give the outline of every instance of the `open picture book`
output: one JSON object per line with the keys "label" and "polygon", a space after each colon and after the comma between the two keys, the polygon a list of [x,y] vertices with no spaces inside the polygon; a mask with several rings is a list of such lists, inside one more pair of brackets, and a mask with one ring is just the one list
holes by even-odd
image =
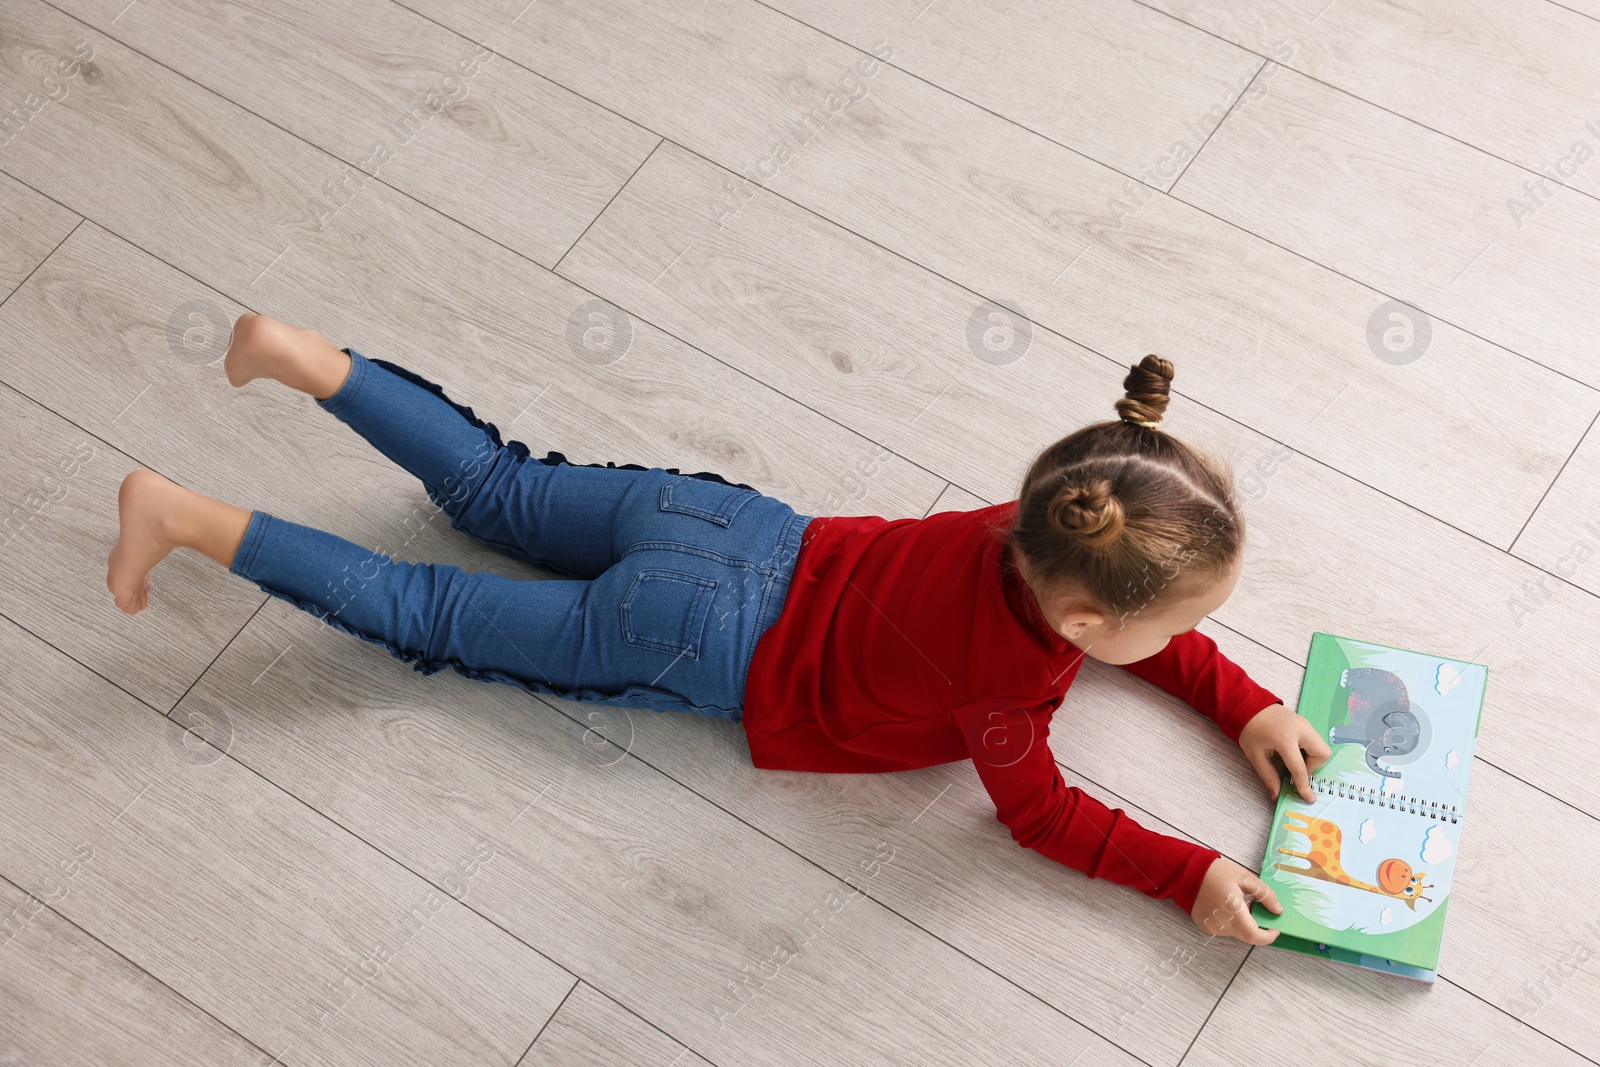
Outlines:
{"label": "open picture book", "polygon": [[1431,983],[1435,979],[1454,869],[1466,817],[1468,785],[1487,681],[1487,667],[1317,632],[1313,635],[1297,711],[1327,739],[1334,754],[1310,775],[1317,802],[1307,803],[1287,779],[1280,791],[1260,875],[1285,909],[1276,916],[1257,901],[1251,911],[1261,927],[1281,930],[1273,946]]}

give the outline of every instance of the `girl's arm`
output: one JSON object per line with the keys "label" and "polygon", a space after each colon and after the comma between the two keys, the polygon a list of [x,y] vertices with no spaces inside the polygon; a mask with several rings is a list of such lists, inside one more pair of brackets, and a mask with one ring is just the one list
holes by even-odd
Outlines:
{"label": "girl's arm", "polygon": [[1193,630],[1173,637],[1162,651],[1149,658],[1124,665],[1125,669],[1183,699],[1202,714],[1215,721],[1224,734],[1240,746],[1274,801],[1278,796],[1282,774],[1286,770],[1302,800],[1313,804],[1316,798],[1309,781],[1310,772],[1331,756],[1331,747],[1304,718],[1286,708],[1276,695],[1255,683],[1244,670],[1221,654],[1212,638]]}
{"label": "girl's arm", "polygon": [[1245,726],[1256,714],[1269,707],[1282,704],[1281,699],[1252,680],[1245,671],[1222,654],[1212,639],[1195,629],[1173,637],[1162,651],[1148,658],[1123,665],[1124,670],[1149,681],[1186,702],[1215,723],[1230,740],[1238,743]]}
{"label": "girl's arm", "polygon": [[1058,697],[1027,709],[1005,700],[985,701],[958,709],[954,717],[964,733],[975,768],[995,804],[997,816],[1019,844],[1090,876],[1129,886],[1155,899],[1170,899],[1190,915],[1205,874],[1219,853],[1215,850],[1143,828],[1120,809],[1113,810],[1080,789],[1066,785],[1047,742],[1051,715],[1062,699]]}

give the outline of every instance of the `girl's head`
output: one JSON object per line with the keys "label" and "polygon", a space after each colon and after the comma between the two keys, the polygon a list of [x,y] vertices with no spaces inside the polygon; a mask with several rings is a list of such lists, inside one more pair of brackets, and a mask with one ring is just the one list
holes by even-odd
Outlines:
{"label": "girl's head", "polygon": [[1173,636],[1188,631],[1225,601],[1237,583],[1243,547],[1243,523],[1228,471],[1156,427],[1168,403],[1173,365],[1149,354],[1124,379],[1125,397],[1115,403],[1120,418],[1087,426],[1051,445],[1035,460],[1024,479],[1008,540],[1012,557],[1052,628],[1092,657],[1113,664],[1130,663],[1158,653]]}

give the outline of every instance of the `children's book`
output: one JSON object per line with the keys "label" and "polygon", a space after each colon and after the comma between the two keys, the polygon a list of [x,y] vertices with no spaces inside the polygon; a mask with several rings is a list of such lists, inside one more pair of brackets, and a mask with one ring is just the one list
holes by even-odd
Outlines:
{"label": "children's book", "polygon": [[1428,982],[1435,980],[1452,879],[1466,813],[1466,799],[1487,679],[1487,666],[1317,632],[1313,635],[1297,711],[1326,738],[1334,754],[1310,776],[1317,802],[1307,803],[1287,779],[1280,791],[1260,878],[1274,890],[1285,911],[1275,916],[1257,901],[1251,912],[1262,927],[1281,930],[1272,946]]}

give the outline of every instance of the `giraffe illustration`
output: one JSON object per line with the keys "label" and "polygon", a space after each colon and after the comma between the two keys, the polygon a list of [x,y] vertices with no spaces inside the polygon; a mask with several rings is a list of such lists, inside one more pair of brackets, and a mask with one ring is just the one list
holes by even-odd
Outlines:
{"label": "giraffe illustration", "polygon": [[1278,848],[1277,852],[1309,862],[1308,868],[1275,863],[1275,869],[1358,889],[1401,901],[1414,911],[1417,899],[1431,902],[1431,898],[1419,896],[1421,889],[1434,887],[1421,881],[1427,872],[1413,872],[1409,864],[1397,858],[1383,860],[1377,867],[1377,886],[1358,880],[1344,871],[1340,862],[1342,834],[1338,825],[1329,820],[1317,818],[1295,811],[1285,811],[1284,830],[1302,834],[1308,839],[1308,852],[1297,852],[1285,847]]}

